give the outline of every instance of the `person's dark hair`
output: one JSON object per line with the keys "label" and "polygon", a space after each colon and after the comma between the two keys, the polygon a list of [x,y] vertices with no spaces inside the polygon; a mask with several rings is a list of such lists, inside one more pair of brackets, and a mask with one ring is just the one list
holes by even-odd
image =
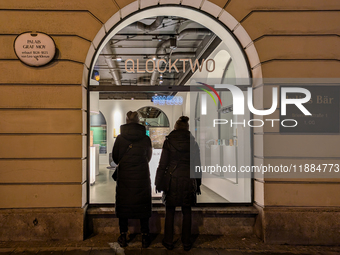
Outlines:
{"label": "person's dark hair", "polygon": [[185,116],[181,116],[176,122],[174,127],[176,131],[177,130],[181,129],[188,130],[189,130],[189,125],[188,120],[189,122],[189,117]]}
{"label": "person's dark hair", "polygon": [[126,116],[126,122],[127,124],[132,123],[139,123],[139,117],[137,112],[135,111],[129,111]]}

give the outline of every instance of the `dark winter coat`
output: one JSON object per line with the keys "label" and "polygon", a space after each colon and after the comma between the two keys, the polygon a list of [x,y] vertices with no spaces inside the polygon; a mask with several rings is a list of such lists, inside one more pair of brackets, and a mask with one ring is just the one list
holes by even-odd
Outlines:
{"label": "dark winter coat", "polygon": [[196,174],[194,178],[190,178],[190,160],[191,162],[191,170],[193,174],[196,165],[200,165],[200,154],[198,145],[190,132],[186,130],[173,130],[166,138],[164,142],[161,157],[157,171],[155,183],[156,189],[162,178],[167,167],[173,172],[171,178],[169,191],[163,193],[163,197],[167,206],[193,206],[196,202],[196,190],[201,184],[201,174]]}
{"label": "dark winter coat", "polygon": [[[151,185],[149,167],[148,162],[150,161],[152,153],[152,147],[150,138],[146,134],[146,130],[144,126],[136,123],[130,123],[121,126],[121,133],[117,138],[113,147],[112,153],[114,162],[119,165],[116,192],[116,216],[118,217],[134,219],[147,218],[151,216]],[[132,144],[132,148],[126,151],[130,144]],[[126,152],[126,155],[123,157]]]}

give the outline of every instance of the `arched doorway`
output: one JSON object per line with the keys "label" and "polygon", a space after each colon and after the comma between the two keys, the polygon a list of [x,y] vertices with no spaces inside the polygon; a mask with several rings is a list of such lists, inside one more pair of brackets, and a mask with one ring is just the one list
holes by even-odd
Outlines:
{"label": "arched doorway", "polygon": [[[139,11],[127,17],[114,25],[102,40],[93,57],[90,74],[94,69],[102,71],[100,86],[89,86],[89,91],[100,91],[102,100],[130,100],[131,106],[136,104],[136,100],[150,100],[158,93],[162,94],[165,98],[179,96],[184,98],[182,106],[177,109],[176,115],[170,110],[170,127],[180,115],[189,115],[191,119],[191,132],[200,131],[199,141],[201,148],[201,157],[205,165],[222,164],[232,161],[235,166],[251,164],[250,128],[228,129],[228,136],[220,135],[222,127],[217,136],[211,133],[217,130],[202,128],[208,126],[212,120],[226,113],[220,104],[217,112],[212,101],[207,105],[211,115],[197,117],[197,111],[192,109],[201,108],[202,92],[191,92],[188,86],[202,81],[215,84],[230,79],[237,85],[252,86],[248,83],[251,75],[247,60],[241,46],[233,34],[224,26],[213,18],[200,11],[189,8],[174,6],[162,6]],[[224,176],[224,174],[205,174],[206,182],[206,196],[201,203],[251,203],[251,175]],[[217,83],[215,77],[211,78],[212,69],[207,62],[203,65],[205,59],[212,59],[215,66],[214,59],[222,65],[220,77]],[[172,66],[178,74],[172,58],[176,55],[188,60],[179,67],[183,73],[182,77],[171,73]],[[231,97],[221,91],[220,96],[228,101],[227,105],[232,105]],[[183,69],[191,67],[191,74],[184,73]],[[225,53],[230,57],[224,61],[221,52]],[[137,50],[136,40],[144,50]],[[237,119],[241,121],[248,119],[249,115]],[[205,66],[205,70],[198,72],[199,66]],[[163,32],[154,31],[160,27],[164,28]],[[233,193],[242,195],[235,197],[229,197]],[[119,116],[121,120],[125,113],[121,112]],[[189,105],[195,101],[195,108]],[[170,103],[169,107],[174,109],[176,107]],[[197,118],[202,121],[198,127]],[[188,51],[189,47],[196,50]],[[234,70],[230,73],[225,69]],[[112,118],[118,119],[118,115]],[[169,69],[169,72],[163,71]]]}

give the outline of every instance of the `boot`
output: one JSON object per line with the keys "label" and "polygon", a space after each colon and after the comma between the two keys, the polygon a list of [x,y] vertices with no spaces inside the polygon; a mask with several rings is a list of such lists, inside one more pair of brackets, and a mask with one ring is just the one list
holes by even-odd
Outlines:
{"label": "boot", "polygon": [[162,240],[162,244],[166,249],[171,250],[175,249],[174,248],[174,245],[173,244],[169,244],[164,241],[164,239]]}
{"label": "boot", "polygon": [[149,246],[151,243],[151,241],[149,233],[142,233],[142,247],[145,248],[149,247]]}
{"label": "boot", "polygon": [[126,247],[127,245],[126,233],[121,233],[121,234],[118,239],[119,240],[117,240],[121,248],[122,247]]}
{"label": "boot", "polygon": [[189,251],[192,247],[192,244],[188,243],[190,244],[183,244],[183,248],[185,251]]}
{"label": "boot", "polygon": [[183,242],[183,237],[181,240],[183,245],[183,249],[186,251],[188,251],[192,248],[192,244],[189,240],[189,242]]}

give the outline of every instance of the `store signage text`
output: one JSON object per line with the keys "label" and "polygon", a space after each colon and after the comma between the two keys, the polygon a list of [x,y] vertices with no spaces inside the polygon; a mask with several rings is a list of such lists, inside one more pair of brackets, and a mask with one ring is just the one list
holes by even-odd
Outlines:
{"label": "store signage text", "polygon": [[45,65],[51,61],[52,61],[55,55],[56,49],[55,43],[51,37],[45,34],[41,33],[23,33],[16,38],[14,44],[15,53],[22,62],[30,66],[41,66]]}
{"label": "store signage text", "polygon": [[[178,73],[180,72],[177,65],[182,62],[183,69],[183,73],[187,72],[186,71],[186,63],[190,63],[190,68],[192,72],[196,72],[196,68],[200,72],[205,69],[208,72],[213,72],[215,69],[215,61],[212,59],[206,59],[208,60],[203,59],[200,64],[198,59],[193,60],[191,59],[177,59],[173,60],[169,59],[168,61],[164,59],[158,59],[156,60],[152,59],[148,59],[145,64],[145,69],[141,69],[139,59],[135,60],[131,59],[127,59],[125,62],[125,71],[128,73],[152,73],[156,71],[160,73],[165,73],[168,69],[169,73],[174,72]],[[127,65],[132,64],[132,67]]]}

